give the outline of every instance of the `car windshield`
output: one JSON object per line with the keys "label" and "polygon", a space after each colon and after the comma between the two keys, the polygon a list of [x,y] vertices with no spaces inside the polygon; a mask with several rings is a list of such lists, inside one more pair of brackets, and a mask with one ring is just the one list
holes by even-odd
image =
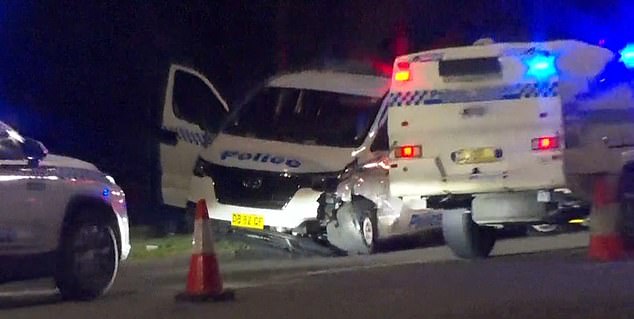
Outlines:
{"label": "car windshield", "polygon": [[242,106],[229,122],[224,131],[227,134],[286,142],[351,148],[359,146],[363,142],[380,106],[381,98],[321,91],[291,88],[265,87]]}

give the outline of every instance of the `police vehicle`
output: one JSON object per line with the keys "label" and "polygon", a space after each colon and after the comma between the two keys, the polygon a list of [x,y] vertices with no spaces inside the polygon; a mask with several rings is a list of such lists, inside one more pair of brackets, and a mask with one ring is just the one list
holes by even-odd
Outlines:
{"label": "police vehicle", "polygon": [[0,283],[53,276],[61,294],[65,299],[90,300],[105,294],[113,283],[117,274],[119,263],[127,258],[130,248],[127,212],[124,192],[115,182],[113,178],[101,172],[92,164],[72,158],[50,154],[40,142],[24,137],[7,125],[0,121]]}
{"label": "police vehicle", "polygon": [[[389,135],[392,162],[389,176],[392,196],[402,196],[406,202],[434,209],[443,209],[443,233],[450,248],[459,256],[467,258],[486,257],[495,243],[495,228],[516,224],[557,224],[584,217],[588,212],[590,196],[582,177],[604,170],[613,152],[604,145],[591,151],[582,146],[595,141],[600,134],[620,146],[628,133],[623,129],[612,129],[609,134],[600,122],[590,123],[587,114],[579,116],[581,107],[590,103],[581,96],[603,93],[595,84],[606,80],[601,76],[608,65],[622,64],[609,49],[570,40],[528,43],[496,43],[487,39],[471,46],[448,48],[411,54],[395,58],[392,86],[385,102],[389,109]],[[630,107],[631,99],[619,99],[612,104]],[[627,112],[622,112],[621,120],[628,120]],[[621,164],[611,166],[621,169]]]}
{"label": "police vehicle", "polygon": [[389,78],[341,71],[309,70],[275,76],[249,94],[244,100],[231,108],[208,79],[194,69],[179,65],[171,65],[165,98],[161,152],[163,202],[170,206],[191,208],[201,198],[206,199],[210,215],[217,226],[216,232],[222,234],[231,229],[307,237],[326,242],[350,253],[371,253],[376,247],[375,242],[392,236],[416,233],[440,225],[431,212],[403,206],[400,199],[389,195],[388,180],[386,110],[381,103],[389,87]]}

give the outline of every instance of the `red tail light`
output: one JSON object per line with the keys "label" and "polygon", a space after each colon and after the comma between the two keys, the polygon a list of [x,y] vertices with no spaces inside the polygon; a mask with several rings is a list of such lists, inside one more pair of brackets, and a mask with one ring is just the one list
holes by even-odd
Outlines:
{"label": "red tail light", "polygon": [[394,80],[400,82],[409,81],[411,77],[410,70],[410,63],[406,61],[402,61],[397,63],[397,69],[394,74]]}
{"label": "red tail light", "polygon": [[404,146],[396,147],[395,152],[395,157],[398,158],[418,158],[422,157],[422,147],[419,145],[408,145]]}
{"label": "red tail light", "polygon": [[532,142],[532,150],[536,151],[540,151],[557,149],[560,147],[559,138],[555,136],[544,136],[546,137],[541,137],[533,139]]}

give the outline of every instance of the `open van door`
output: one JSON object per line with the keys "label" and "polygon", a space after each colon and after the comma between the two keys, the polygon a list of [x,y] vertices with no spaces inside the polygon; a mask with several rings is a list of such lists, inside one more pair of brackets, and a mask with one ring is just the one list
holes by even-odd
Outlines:
{"label": "open van door", "polygon": [[228,105],[211,82],[200,73],[190,68],[181,65],[171,64],[165,94],[160,141],[160,160],[162,172],[161,182],[163,203],[167,205],[185,208],[190,184],[193,173],[195,162],[201,150],[209,145],[220,129],[221,124],[228,114],[229,109]]}

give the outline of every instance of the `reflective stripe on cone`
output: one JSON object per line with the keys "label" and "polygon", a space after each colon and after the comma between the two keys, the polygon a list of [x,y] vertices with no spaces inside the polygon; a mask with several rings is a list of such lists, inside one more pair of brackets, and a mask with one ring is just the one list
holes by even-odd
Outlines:
{"label": "reflective stripe on cone", "polygon": [[625,254],[623,239],[620,232],[621,224],[621,207],[618,196],[619,188],[619,181],[618,176],[610,175],[596,176],[593,189],[593,203],[590,214],[590,240],[588,253],[590,258],[599,261],[614,261],[623,258]]}

